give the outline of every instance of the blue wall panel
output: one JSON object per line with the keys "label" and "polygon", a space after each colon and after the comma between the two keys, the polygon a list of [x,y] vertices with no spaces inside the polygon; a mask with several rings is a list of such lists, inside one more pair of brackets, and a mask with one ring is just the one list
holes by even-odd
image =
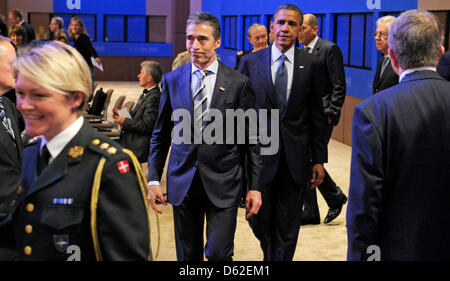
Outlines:
{"label": "blue wall panel", "polygon": [[[65,27],[69,25],[71,14],[77,14],[82,18],[88,28],[88,32],[92,40],[96,39],[94,46],[100,56],[135,56],[158,57],[172,57],[172,43],[156,43],[140,42],[145,40],[145,30],[142,31],[142,19],[131,19],[129,23],[128,34],[129,41],[136,41],[132,43],[128,42],[117,43],[104,41],[104,15],[136,15],[145,16],[146,10],[146,0],[131,0],[127,1],[119,0],[53,0],[54,14],[66,14],[63,16],[65,23]],[[119,41],[123,39],[125,25],[119,23],[120,19],[111,19],[115,22],[111,24],[118,27],[109,30],[109,34],[105,34],[108,41]],[[94,30],[95,23],[92,18],[88,18],[84,14],[92,14],[96,15],[96,29]],[[134,29],[129,25],[140,24]]]}

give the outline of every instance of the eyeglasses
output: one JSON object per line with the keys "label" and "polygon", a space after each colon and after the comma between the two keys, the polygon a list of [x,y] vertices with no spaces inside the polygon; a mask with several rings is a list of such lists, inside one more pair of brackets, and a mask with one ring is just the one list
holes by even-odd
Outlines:
{"label": "eyeglasses", "polygon": [[379,35],[381,37],[386,38],[388,35],[388,33],[384,32],[373,32],[373,36],[376,37]]}

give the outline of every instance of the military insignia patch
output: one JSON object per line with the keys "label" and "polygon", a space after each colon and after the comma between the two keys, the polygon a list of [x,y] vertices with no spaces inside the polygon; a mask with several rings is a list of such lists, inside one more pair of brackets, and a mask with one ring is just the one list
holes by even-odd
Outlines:
{"label": "military insignia patch", "polygon": [[69,235],[53,235],[53,242],[56,249],[60,252],[65,252],[67,248],[69,245]]}
{"label": "military insignia patch", "polygon": [[74,146],[70,148],[69,147],[68,154],[71,158],[77,158],[82,155],[83,155],[84,151],[84,148],[81,146]]}
{"label": "military insignia patch", "polygon": [[117,166],[118,168],[120,173],[122,174],[126,173],[130,170],[129,165],[129,164],[128,160],[124,160],[119,162],[118,161]]}

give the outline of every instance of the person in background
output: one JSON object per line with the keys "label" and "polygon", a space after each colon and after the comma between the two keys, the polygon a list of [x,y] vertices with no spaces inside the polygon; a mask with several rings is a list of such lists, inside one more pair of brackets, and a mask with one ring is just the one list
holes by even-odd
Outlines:
{"label": "person in background", "polygon": [[27,44],[32,41],[35,40],[36,36],[34,27],[28,23],[24,21],[23,13],[18,9],[14,9],[9,12],[8,17],[9,22],[10,26],[17,25],[19,25],[23,27],[26,33],[24,44]]}
{"label": "person in background", "polygon": [[267,30],[265,26],[258,23],[253,23],[248,29],[247,34],[247,38],[250,44],[253,46],[251,50],[245,51],[239,51],[236,56],[236,64],[235,69],[237,70],[239,66],[240,61],[243,56],[251,52],[255,52],[267,47],[268,45],[268,39]]}
{"label": "person in background", "polygon": [[6,23],[5,18],[3,15],[0,15],[0,34],[1,36],[8,37],[8,27]]}
{"label": "person in background", "polygon": [[74,46],[77,51],[79,51],[87,63],[91,71],[91,75],[93,82],[95,79],[94,72],[91,57],[95,58],[96,62],[100,64],[101,60],[92,44],[88,34],[87,33],[84,23],[80,17],[76,16],[71,19],[68,31],[69,36],[71,37],[74,42]]}
{"label": "person in background", "polygon": [[11,27],[9,31],[9,37],[16,48],[17,50],[18,53],[20,49],[27,45],[27,35],[25,30],[22,26],[18,25],[15,25]]}
{"label": "person in background", "polygon": [[158,116],[158,112],[161,92],[158,85],[162,77],[162,70],[159,63],[155,61],[145,61],[141,63],[141,69],[139,75],[138,73],[139,84],[144,89],[132,111],[130,112],[131,118],[126,118],[118,115],[118,110],[114,108],[113,113],[114,122],[121,126],[122,130],[120,136],[120,143],[123,147],[128,148],[135,154],[141,163],[147,162],[150,148],[150,141],[155,123]]}
{"label": "person in background", "polygon": [[68,38],[66,34],[63,29],[64,23],[63,19],[60,17],[53,17],[51,20],[49,27],[51,32],[53,33],[53,40],[61,41],[62,42],[67,44],[68,42]]}
{"label": "person in background", "polygon": [[376,47],[379,51],[383,53],[383,57],[380,58],[378,62],[376,72],[373,81],[373,94],[374,94],[382,90],[393,86],[397,84],[399,78],[393,69],[390,60],[388,53],[388,40],[389,28],[396,18],[392,16],[385,16],[378,19],[376,23],[377,27],[376,32],[374,32],[374,35],[376,43]]}
{"label": "person in background", "polygon": [[439,57],[442,53],[443,31],[437,17],[427,11],[411,10],[403,13],[393,22],[389,30],[389,54],[393,68],[400,78],[400,83],[370,97],[355,107],[354,112],[352,134],[352,151],[350,175],[349,200],[347,211],[348,260],[355,261],[377,260],[386,261],[405,261],[450,260],[450,187],[449,169],[450,165],[450,119],[448,113],[450,106],[450,83],[435,73]]}
{"label": "person in background", "polygon": [[[15,84],[14,71],[12,63],[16,57],[15,49],[8,38],[0,36],[0,127],[0,218],[0,222],[9,215],[9,207],[12,201],[16,199],[17,193],[16,191],[20,184],[21,160],[23,147],[21,137],[22,128],[19,121],[20,113],[16,110],[16,106],[6,96],[11,92],[15,99]],[[13,239],[12,235],[7,235],[8,231],[0,229],[0,261],[7,260],[13,260],[17,255],[13,246]]]}
{"label": "person in background", "polygon": [[93,129],[82,116],[85,104],[92,92],[92,84],[88,66],[81,55],[72,46],[56,41],[49,41],[42,44],[32,44],[12,63],[17,72],[16,88],[17,94],[17,106],[24,118],[28,134],[33,137],[40,136],[26,146],[23,152],[21,184],[17,189],[17,198],[10,207],[10,215],[3,226],[11,225],[20,261],[67,261],[73,252],[67,250],[69,246],[76,245],[79,250],[79,260],[83,261],[104,260],[148,260],[152,258],[150,243],[150,229],[146,196],[147,190],[139,163],[133,153]]}
{"label": "person in background", "polygon": [[[299,43],[303,44],[303,50],[320,58],[327,70],[324,76],[326,85],[326,89],[322,96],[322,100],[325,114],[327,118],[327,140],[329,141],[334,127],[338,124],[346,93],[346,87],[345,72],[342,53],[339,47],[335,43],[322,39],[318,37],[319,24],[316,17],[311,14],[305,14],[301,30],[298,37]],[[344,204],[346,203],[347,198],[340,188],[339,188],[325,169],[325,176],[322,184],[317,187],[323,196],[329,207],[328,213],[324,220],[325,224],[334,220],[340,213]],[[320,223],[320,216],[315,189],[306,189],[305,193],[304,210],[302,214],[302,225]]]}
{"label": "person in background", "polygon": [[437,72],[445,79],[449,81],[450,81],[450,51],[446,51],[441,57],[438,64],[437,68]]}

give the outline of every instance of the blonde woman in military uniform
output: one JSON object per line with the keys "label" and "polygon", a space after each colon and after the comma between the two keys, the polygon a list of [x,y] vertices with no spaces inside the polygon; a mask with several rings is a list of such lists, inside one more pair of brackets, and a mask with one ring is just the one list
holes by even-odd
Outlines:
{"label": "blonde woman in military uniform", "polygon": [[42,136],[37,140],[28,144],[24,150],[21,185],[17,191],[19,198],[13,206],[12,225],[14,230],[15,244],[21,260],[79,260],[83,261],[98,260],[152,260],[146,189],[139,163],[133,154],[94,130],[81,115],[86,102],[91,94],[92,84],[89,68],[81,55],[69,45],[54,41],[27,50],[13,63],[18,73],[16,85],[17,93],[17,104],[25,120],[27,132],[32,136]]}

